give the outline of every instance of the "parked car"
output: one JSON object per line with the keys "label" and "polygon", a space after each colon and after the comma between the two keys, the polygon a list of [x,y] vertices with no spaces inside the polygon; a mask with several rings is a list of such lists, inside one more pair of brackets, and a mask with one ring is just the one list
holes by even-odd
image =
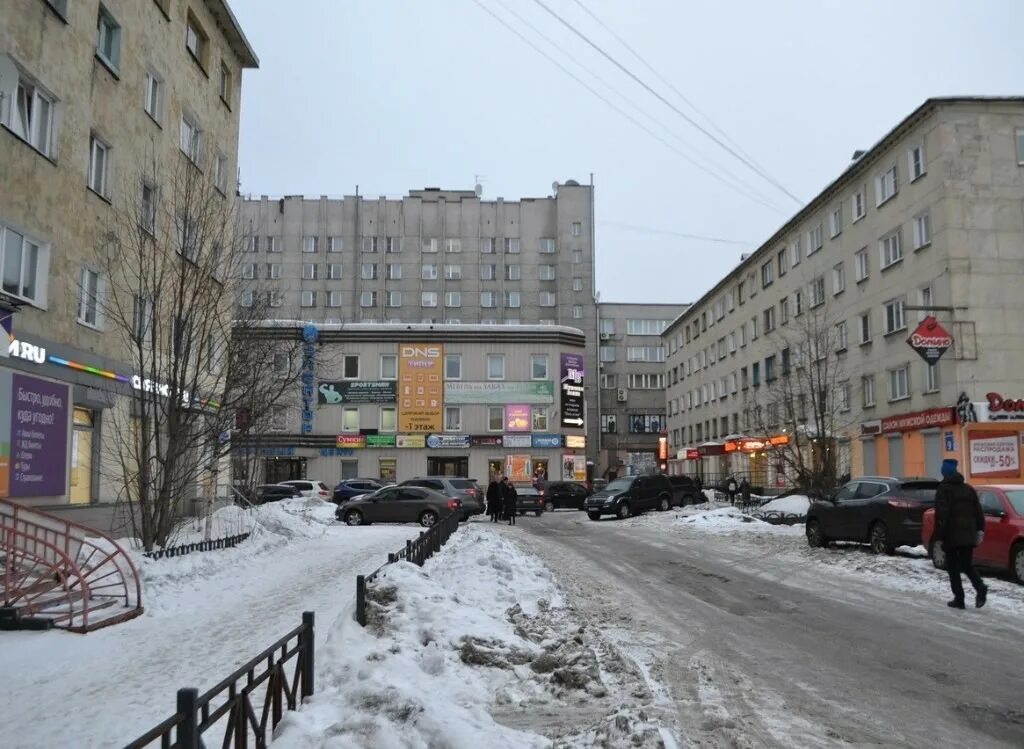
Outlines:
{"label": "parked car", "polygon": [[477,484],[475,480],[462,477],[436,476],[427,476],[408,479],[399,483],[398,486],[415,486],[431,489],[447,496],[461,499],[465,518],[484,513],[484,500],[483,493]]}
{"label": "parked car", "polygon": [[591,493],[595,493],[602,490],[607,487],[608,483],[609,483],[607,479],[601,478],[597,478],[590,481],[591,487]]}
{"label": "parked car", "polygon": [[582,510],[589,493],[585,485],[581,483],[572,481],[554,481],[552,482],[543,482],[539,487],[540,494],[544,501],[544,510],[550,512],[558,509],[567,508],[577,510]]}
{"label": "parked car", "polygon": [[[976,486],[985,517],[984,537],[982,543],[975,549],[974,560],[979,566],[1008,571],[1018,583],[1024,583],[1024,487],[1010,485]],[[945,569],[945,554],[941,544],[934,539],[935,509],[930,509],[924,512],[921,539],[936,568]]]}
{"label": "parked car", "polygon": [[515,489],[517,494],[517,514],[522,515],[532,512],[538,517],[544,512],[545,502],[544,498],[540,490],[531,485],[515,485]]}
{"label": "parked car", "polygon": [[288,480],[279,483],[292,486],[301,492],[302,496],[309,498],[320,498],[326,500],[330,499],[331,493],[327,486],[324,482],[313,480],[305,479],[303,480]]}
{"label": "parked car", "polygon": [[619,477],[609,483],[605,489],[592,495],[586,500],[585,508],[591,520],[598,520],[602,515],[613,514],[623,519],[637,513],[652,509],[667,510],[672,506],[672,488],[667,476],[656,474]]}
{"label": "parked car", "polygon": [[920,544],[922,517],[926,509],[934,506],[936,490],[939,482],[933,479],[882,477],[861,477],[847,483],[831,498],[812,501],[805,522],[806,537],[810,546],[821,547],[832,541],[846,541],[870,544],[872,552],[892,554],[897,546]]}
{"label": "parked car", "polygon": [[293,486],[285,484],[270,484],[268,485],[260,485],[256,487],[253,493],[253,504],[259,504],[303,496],[301,491],[297,488]]}
{"label": "parked car", "polygon": [[335,517],[351,526],[366,525],[376,522],[401,523],[415,522],[425,527],[431,527],[442,518],[451,513],[462,513],[463,509],[460,498],[448,496],[428,488],[412,486],[393,486],[382,488],[372,493],[350,500],[337,508]]}
{"label": "parked car", "polygon": [[667,477],[672,489],[672,505],[677,506],[689,504],[696,504],[706,501],[695,479],[691,477],[683,475],[669,475]]}
{"label": "parked car", "polygon": [[385,485],[373,479],[354,478],[341,481],[333,490],[333,500],[336,504],[340,504],[358,496],[375,492]]}

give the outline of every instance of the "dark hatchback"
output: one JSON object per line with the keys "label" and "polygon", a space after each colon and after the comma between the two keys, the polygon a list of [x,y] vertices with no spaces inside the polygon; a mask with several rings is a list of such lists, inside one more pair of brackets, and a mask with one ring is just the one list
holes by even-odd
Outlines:
{"label": "dark hatchback", "polygon": [[921,544],[921,531],[924,512],[935,505],[935,495],[939,482],[933,479],[866,476],[847,482],[833,497],[813,501],[808,511],[805,527],[808,544],[813,547],[821,547],[832,541],[844,541],[869,544],[874,553],[892,554],[897,547],[902,545],[915,546]]}
{"label": "dark hatchback", "polygon": [[581,483],[569,481],[555,481],[543,483],[538,487],[542,498],[545,511],[567,508],[577,510],[584,509],[585,502],[589,494],[585,485]]}
{"label": "dark hatchback", "polygon": [[624,519],[631,515],[652,509],[667,510],[672,507],[672,487],[667,476],[658,474],[620,477],[610,482],[603,490],[592,495],[586,500],[585,508],[591,520],[597,520],[603,515],[612,514]]}
{"label": "dark hatchback", "polygon": [[517,498],[516,505],[518,515],[523,515],[528,513],[532,513],[537,516],[541,516],[544,511],[544,498],[540,490],[531,485],[515,485]]}

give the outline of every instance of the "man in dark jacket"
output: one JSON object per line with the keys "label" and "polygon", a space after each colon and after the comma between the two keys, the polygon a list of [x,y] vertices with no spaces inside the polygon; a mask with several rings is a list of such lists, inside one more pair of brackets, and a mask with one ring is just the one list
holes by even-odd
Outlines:
{"label": "man in dark jacket", "polygon": [[941,471],[943,478],[936,492],[935,531],[934,537],[943,544],[946,560],[946,565],[954,598],[947,603],[949,607],[961,609],[965,608],[964,595],[961,574],[966,573],[976,592],[976,607],[981,608],[985,604],[988,590],[973,567],[973,551],[983,538],[985,519],[977,493],[957,470],[958,461],[951,459],[943,460]]}
{"label": "man in dark jacket", "polygon": [[501,514],[503,501],[502,491],[502,487],[499,483],[496,476],[492,476],[486,492],[487,512],[490,517],[492,522],[498,522]]}
{"label": "man in dark jacket", "polygon": [[502,494],[504,506],[504,513],[509,525],[515,525],[517,513],[517,493],[514,487],[506,476],[502,481]]}
{"label": "man in dark jacket", "polygon": [[745,508],[750,507],[751,495],[751,487],[746,477],[741,480],[739,490],[741,501],[741,506]]}

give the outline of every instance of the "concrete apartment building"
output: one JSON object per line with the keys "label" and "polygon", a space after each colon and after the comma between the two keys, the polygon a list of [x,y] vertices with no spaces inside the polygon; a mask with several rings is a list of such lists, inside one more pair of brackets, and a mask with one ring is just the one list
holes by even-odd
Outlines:
{"label": "concrete apartment building", "polygon": [[[257,67],[257,58],[224,0],[5,0],[0,7],[0,240],[3,280],[0,306],[11,345],[1,346],[6,357],[0,361],[0,424],[10,425],[10,410],[32,404],[30,432],[1,433],[0,494],[45,504],[86,503],[114,497],[112,478],[100,472],[100,454],[109,454],[112,437],[103,420],[140,375],[125,364],[122,336],[105,322],[100,299],[107,291],[96,250],[112,223],[116,207],[159,194],[160,184],[142,184],[144,165],[188,158],[210,167],[206,173],[228,201],[235,199],[242,69]],[[27,396],[14,405],[11,392]]]}
{"label": "concrete apartment building", "polygon": [[[794,332],[814,316],[828,324],[830,348],[826,361],[839,373],[827,396],[843,426],[838,444],[840,474],[936,475],[943,457],[958,457],[964,473],[974,481],[1020,482],[1024,419],[1024,352],[1018,328],[1024,317],[1024,300],[1017,290],[1024,277],[1024,98],[974,98],[929,99],[856,160],[831,184],[666,329],[668,426],[674,473],[752,471],[756,485],[783,486],[788,480],[771,444],[813,435],[779,414],[777,431],[754,433],[748,407],[801,363]],[[914,330],[931,313],[952,337],[951,343],[940,330],[925,331],[919,347],[948,348],[933,367],[908,344]]]}
{"label": "concrete apartment building", "polygon": [[397,480],[426,475],[466,476],[485,482],[490,474],[507,474],[514,481],[531,481],[536,475],[583,480],[587,477],[586,438],[579,416],[589,387],[581,372],[587,338],[579,329],[555,325],[488,326],[484,325],[327,323],[315,325],[277,321],[267,324],[267,335],[284,341],[305,338],[303,369],[316,373],[315,391],[304,404],[300,394],[275,414],[270,432],[248,447],[262,464],[261,472],[266,482],[308,477],[333,485],[341,479],[361,477]]}
{"label": "concrete apartment building", "polygon": [[[243,219],[251,237],[252,261],[241,270],[260,292],[269,294],[276,317],[321,323],[460,324],[536,326],[569,326],[583,331],[586,338],[585,369],[589,376],[596,372],[597,330],[594,250],[593,187],[570,180],[554,185],[551,197],[484,200],[474,191],[434,189],[413,190],[400,200],[353,195],[341,198],[265,197],[243,201]],[[595,457],[598,431],[596,398],[586,404],[586,423],[591,461]],[[389,335],[387,325],[381,325],[383,340]]]}
{"label": "concrete apartment building", "polygon": [[661,337],[663,330],[686,309],[687,305],[676,304],[616,303],[601,302],[598,306],[599,329],[600,437],[596,474],[607,478],[641,473],[657,469],[664,463],[659,454],[661,433],[667,428],[665,394],[665,349]]}

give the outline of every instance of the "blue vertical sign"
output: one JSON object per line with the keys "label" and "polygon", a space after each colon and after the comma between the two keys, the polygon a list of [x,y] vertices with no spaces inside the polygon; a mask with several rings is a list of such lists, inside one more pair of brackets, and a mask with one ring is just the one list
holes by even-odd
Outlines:
{"label": "blue vertical sign", "polygon": [[313,405],[315,401],[316,361],[316,352],[318,336],[318,328],[310,323],[303,328],[304,349],[301,374],[302,394],[302,407],[301,430],[302,434],[310,434],[313,430]]}
{"label": "blue vertical sign", "polygon": [[955,452],[955,444],[954,433],[951,431],[946,431],[945,434],[945,448],[947,452]]}

